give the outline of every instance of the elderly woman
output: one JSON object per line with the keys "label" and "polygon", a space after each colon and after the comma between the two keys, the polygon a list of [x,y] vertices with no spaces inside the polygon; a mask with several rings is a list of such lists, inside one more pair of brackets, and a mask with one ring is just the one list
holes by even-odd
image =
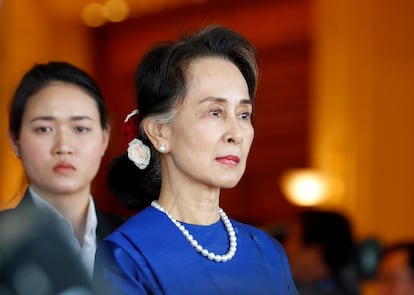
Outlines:
{"label": "elderly woman", "polygon": [[220,206],[220,189],[235,187],[245,172],[246,163],[254,134],[252,119],[258,72],[255,49],[243,36],[225,27],[213,25],[173,42],[164,42],[151,49],[143,58],[136,73],[137,101],[138,110],[126,118],[127,130],[132,131],[134,126],[139,126],[129,144],[128,152],[115,163],[108,179],[113,190],[127,205],[144,206],[151,204],[132,218],[99,245],[95,265],[95,277],[108,283],[108,294],[268,294],[297,294],[285,253],[281,245],[261,230],[229,218]]}

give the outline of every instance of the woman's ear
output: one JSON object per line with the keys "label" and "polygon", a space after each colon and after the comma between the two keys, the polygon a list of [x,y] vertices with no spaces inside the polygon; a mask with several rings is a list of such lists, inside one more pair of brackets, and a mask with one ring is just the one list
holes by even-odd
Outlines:
{"label": "woman's ear", "polygon": [[20,158],[20,149],[18,141],[16,137],[9,131],[8,134],[8,136],[11,147],[18,158],[19,156]]}
{"label": "woman's ear", "polygon": [[103,146],[102,155],[104,155],[106,150],[108,147],[110,139],[111,132],[111,128],[109,124],[108,124],[104,130],[103,128]]}
{"label": "woman's ear", "polygon": [[155,119],[151,118],[146,118],[142,123],[144,131],[151,142],[156,149],[159,150],[161,146],[165,147],[168,141],[167,136],[167,125],[158,123]]}

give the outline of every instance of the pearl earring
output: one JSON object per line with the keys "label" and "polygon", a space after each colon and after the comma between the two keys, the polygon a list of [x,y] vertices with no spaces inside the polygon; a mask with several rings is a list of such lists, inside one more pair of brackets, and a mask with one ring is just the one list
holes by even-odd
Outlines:
{"label": "pearl earring", "polygon": [[20,157],[20,152],[18,149],[16,152],[15,150],[15,154],[19,159]]}
{"label": "pearl earring", "polygon": [[165,153],[167,149],[165,142],[164,144],[163,142],[159,148],[159,152],[161,153]]}

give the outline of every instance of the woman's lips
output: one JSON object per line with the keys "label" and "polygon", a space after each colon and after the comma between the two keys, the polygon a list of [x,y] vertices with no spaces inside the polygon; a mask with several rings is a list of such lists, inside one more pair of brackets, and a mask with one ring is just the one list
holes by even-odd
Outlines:
{"label": "woman's lips", "polygon": [[238,156],[228,155],[229,156],[220,157],[216,158],[217,161],[222,164],[229,166],[235,166],[240,162],[240,158]]}
{"label": "woman's lips", "polygon": [[76,171],[76,168],[72,165],[69,163],[59,163],[53,167],[53,171],[60,174],[68,174],[73,172]]}

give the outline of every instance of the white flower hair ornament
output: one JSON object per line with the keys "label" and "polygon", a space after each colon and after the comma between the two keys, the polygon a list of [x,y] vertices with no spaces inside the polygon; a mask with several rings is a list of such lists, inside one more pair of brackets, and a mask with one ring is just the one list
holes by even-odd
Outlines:
{"label": "white flower hair ornament", "polygon": [[146,168],[149,164],[150,160],[150,148],[146,145],[140,140],[136,138],[139,133],[139,113],[137,109],[134,109],[131,113],[127,115],[123,123],[122,128],[122,132],[127,138],[129,142],[128,145],[128,157],[138,168],[142,170]]}
{"label": "white flower hair ornament", "polygon": [[134,139],[128,143],[128,157],[138,168],[142,170],[146,168],[148,165],[150,161],[150,151],[149,147],[145,145],[142,141],[136,138]]}

